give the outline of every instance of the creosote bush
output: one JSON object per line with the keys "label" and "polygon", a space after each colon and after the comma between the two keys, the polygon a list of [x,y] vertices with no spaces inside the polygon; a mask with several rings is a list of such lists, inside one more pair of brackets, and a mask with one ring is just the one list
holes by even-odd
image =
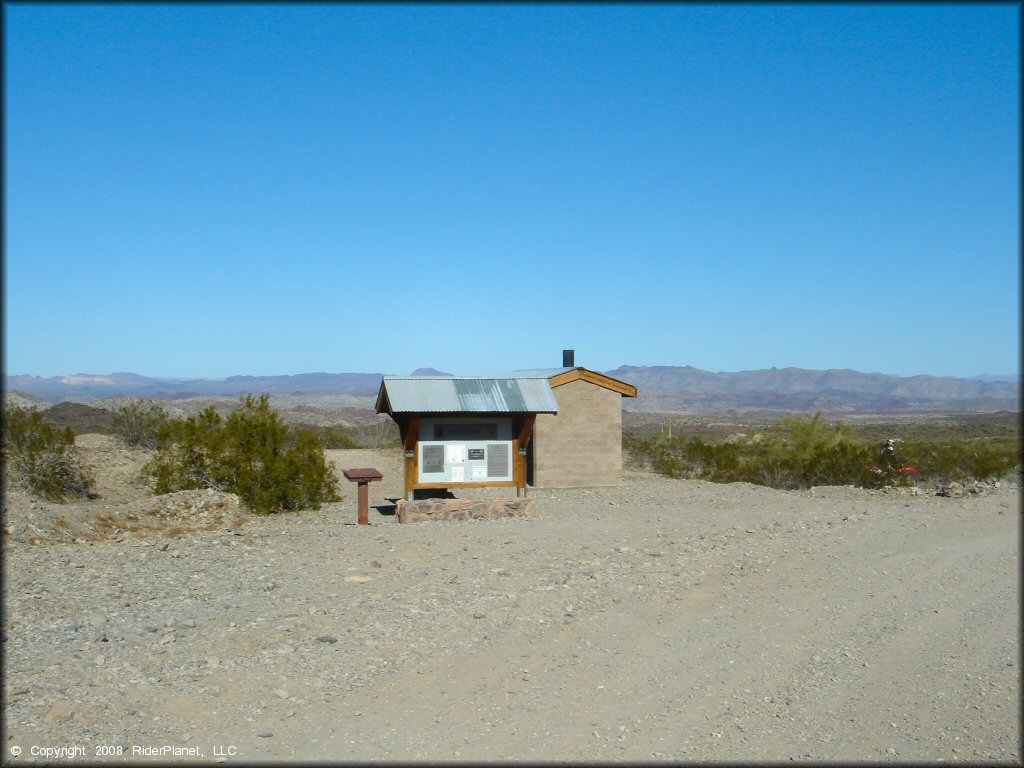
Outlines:
{"label": "creosote bush", "polygon": [[351,432],[347,428],[339,426],[312,426],[307,429],[317,436],[325,449],[353,449],[361,447],[353,438]]}
{"label": "creosote bush", "polygon": [[380,449],[400,446],[398,428],[390,418],[385,417],[368,424],[349,426],[334,425],[330,426],[313,426],[308,428],[317,435],[326,449]]}
{"label": "creosote bush", "polygon": [[400,446],[400,437],[398,427],[392,419],[386,416],[378,416],[373,422],[355,428],[355,442],[361,447],[372,449],[380,449]]}
{"label": "creosote bush", "polygon": [[[869,469],[879,464],[880,445],[854,440],[850,428],[840,422],[826,423],[819,412],[812,417],[789,417],[781,424],[756,437],[737,442],[710,443],[697,436],[624,438],[624,448],[634,461],[669,476],[723,482],[743,481],[783,489],[794,489],[828,485],[853,485],[863,487],[879,487],[886,484],[910,484],[910,479],[875,474]],[[934,482],[995,479],[1021,465],[1021,448],[1016,440],[962,439],[918,439],[899,442],[898,455],[902,464],[918,468],[918,478]]]}
{"label": "creosote bush", "polygon": [[157,446],[160,430],[168,423],[168,417],[165,411],[157,404],[140,401],[133,401],[115,410],[113,419],[112,430],[117,439],[126,445],[153,448]]}
{"label": "creosote bush", "polygon": [[75,434],[70,428],[60,429],[43,421],[42,414],[37,411],[16,407],[5,409],[3,416],[3,446],[4,462],[12,468],[15,481],[22,483],[34,493],[52,501],[62,501],[70,497],[88,496],[95,485],[94,479],[86,467],[82,464],[75,448]]}
{"label": "creosote bush", "polygon": [[991,481],[1001,477],[1011,470],[1021,466],[1021,444],[1014,440],[995,440],[987,438],[949,438],[938,440],[913,439],[900,443],[899,450],[902,461],[918,468],[922,475],[933,476],[944,481]]}
{"label": "creosote bush", "polygon": [[211,405],[197,416],[170,420],[159,430],[156,455],[143,469],[144,475],[151,479],[158,494],[190,489],[212,488],[237,494],[251,510],[258,513],[318,508],[322,502],[339,500],[337,477],[326,461],[320,439],[308,429],[292,428],[282,422],[276,412],[270,408],[268,395],[241,397],[241,406],[225,420]]}

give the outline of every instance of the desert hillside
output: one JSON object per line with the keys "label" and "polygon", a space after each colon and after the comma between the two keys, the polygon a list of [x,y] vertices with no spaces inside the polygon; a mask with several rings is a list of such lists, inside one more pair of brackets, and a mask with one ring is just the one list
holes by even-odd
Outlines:
{"label": "desert hillside", "polygon": [[[968,379],[922,375],[903,377],[845,369],[813,370],[791,368],[730,372],[710,372],[690,366],[641,366],[625,365],[605,373],[638,387],[638,397],[625,399],[625,409],[646,412],[706,413],[734,409],[765,409],[777,411],[872,412],[935,411],[980,413],[1020,409],[1020,381],[1007,381],[1005,377],[982,376]],[[232,376],[222,380],[153,378],[130,373],[116,373],[107,375],[80,374],[45,378],[31,375],[4,375],[4,392],[19,392],[54,403],[62,401],[90,402],[128,396],[173,402],[206,398],[235,398],[246,393],[265,394],[284,399],[308,397],[347,407],[373,409],[383,373],[314,373],[289,376]],[[419,368],[410,375],[448,376],[452,375],[432,368]]]}
{"label": "desert hillside", "polygon": [[623,407],[638,411],[695,413],[733,409],[767,409],[779,411],[818,411],[836,413],[920,411],[989,412],[1020,409],[1020,384],[1001,381],[983,381],[931,376],[902,377],[844,369],[812,370],[793,368],[732,372],[710,372],[687,366],[623,366],[607,373],[611,376],[638,386],[639,394],[635,401],[626,400]]}

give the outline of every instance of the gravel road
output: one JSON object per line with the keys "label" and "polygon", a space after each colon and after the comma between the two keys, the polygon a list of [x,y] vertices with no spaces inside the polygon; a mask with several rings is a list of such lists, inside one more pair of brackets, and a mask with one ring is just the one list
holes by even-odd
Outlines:
{"label": "gravel road", "polygon": [[[121,495],[101,486],[101,500],[51,506],[11,491],[5,497],[4,579],[5,758],[12,763],[41,761],[40,748],[85,747],[85,760],[182,760],[183,754],[133,755],[133,747],[193,749],[207,761],[525,760],[614,761],[984,761],[1020,764],[1020,496],[1016,485],[956,498],[836,487],[795,492],[669,479],[635,470],[616,488],[535,490],[540,518],[398,525],[388,500],[400,495],[399,458],[367,451],[329,451],[338,467],[376,466],[386,481],[371,485],[371,526],[355,526],[355,495],[314,512],[239,520],[235,512],[192,532],[154,524],[129,530],[155,501],[123,483],[145,458],[90,435],[89,458]],[[44,532],[58,513],[71,533],[32,545],[21,533],[27,519]],[[88,516],[107,518],[104,537],[79,535]]]}

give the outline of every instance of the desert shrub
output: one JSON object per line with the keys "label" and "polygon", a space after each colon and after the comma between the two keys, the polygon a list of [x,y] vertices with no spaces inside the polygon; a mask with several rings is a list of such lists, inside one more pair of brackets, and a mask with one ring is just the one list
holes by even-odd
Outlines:
{"label": "desert shrub", "polygon": [[367,424],[345,427],[336,425],[330,426],[317,426],[307,428],[319,438],[324,448],[333,449],[380,449],[399,446],[399,434],[397,426],[390,418],[383,418]]}
{"label": "desert shrub", "polygon": [[805,488],[817,485],[842,485],[877,486],[887,480],[870,473],[870,467],[878,462],[875,447],[855,441],[849,428],[840,422],[828,423],[818,413],[811,417],[790,417],[758,439],[713,443],[698,437],[654,437],[646,439],[631,437],[624,439],[624,448],[633,462],[669,476],[724,482],[740,481],[777,488]]}
{"label": "desert shrub", "polygon": [[740,472],[740,447],[729,444],[709,444],[699,437],[660,438],[655,440],[653,450],[640,452],[650,456],[649,463],[656,471],[669,476],[708,480],[715,482],[729,482],[735,479]]}
{"label": "desert shrub", "polygon": [[317,436],[325,449],[380,449],[399,446],[399,435],[397,425],[388,418],[378,420],[369,424],[350,426],[333,425],[329,426],[311,426],[306,428]]}
{"label": "desert shrub", "polygon": [[112,426],[112,430],[116,438],[127,446],[137,446],[149,448],[156,448],[160,431],[168,422],[168,417],[165,411],[159,405],[152,403],[147,404],[142,401],[133,401],[115,410]]}
{"label": "desert shrub", "polygon": [[646,467],[651,466],[658,441],[658,437],[645,437],[629,434],[624,432],[622,440],[623,454],[627,461],[637,466]]}
{"label": "desert shrub", "polygon": [[977,438],[967,440],[960,438],[951,438],[939,440],[918,439],[900,441],[899,455],[902,462],[917,467],[920,474],[940,482],[980,480],[985,481],[997,479],[1021,465],[1021,444],[1016,440]]}
{"label": "desert shrub", "polygon": [[94,486],[94,479],[81,462],[74,445],[76,436],[70,428],[60,429],[45,422],[38,411],[21,408],[10,408],[3,412],[3,451],[5,464],[9,464],[16,479],[23,483],[34,493],[53,501],[62,501],[69,497],[87,496]]}
{"label": "desert shrub", "polygon": [[359,447],[374,449],[379,449],[398,446],[400,437],[398,427],[391,418],[382,416],[370,423],[353,428],[353,437]]}
{"label": "desert shrub", "polygon": [[142,471],[153,481],[156,494],[196,488],[212,488],[237,494],[252,511],[262,513],[319,507],[321,503],[339,499],[337,478],[324,457],[322,443],[312,430],[288,427],[269,405],[269,398],[265,395],[256,399],[249,394],[241,399],[241,406],[225,420],[211,405],[197,416],[170,420],[159,432],[156,455]]}
{"label": "desert shrub", "polygon": [[[910,484],[914,479],[871,473],[870,467],[879,465],[879,446],[877,442],[854,439],[851,429],[840,422],[828,423],[816,414],[812,417],[790,417],[765,433],[761,439],[736,442],[710,443],[698,437],[624,437],[623,447],[632,462],[669,476],[723,482],[744,481],[777,488],[795,489],[826,485],[853,485],[863,487],[877,487],[887,484]],[[928,436],[900,440],[898,453],[901,463],[919,469],[916,478],[938,483],[953,481],[986,481],[1001,478],[1021,467],[1021,443],[1013,438],[964,438],[953,436]]]}
{"label": "desert shrub", "polygon": [[830,423],[823,420],[819,412],[812,417],[787,417],[780,426],[770,432],[747,462],[753,477],[760,476],[762,483],[774,487],[795,489],[827,485],[876,485],[879,479],[870,473],[870,466],[876,463],[871,447],[853,442],[851,429],[840,422]]}
{"label": "desert shrub", "polygon": [[196,416],[168,420],[158,432],[156,449],[158,454],[143,467],[143,474],[153,482],[156,493],[161,494],[190,489],[213,488],[224,490],[214,466],[215,460],[221,453],[223,419],[211,404]]}
{"label": "desert shrub", "polygon": [[361,447],[355,440],[349,429],[339,426],[315,426],[307,429],[317,436],[325,449],[353,449]]}

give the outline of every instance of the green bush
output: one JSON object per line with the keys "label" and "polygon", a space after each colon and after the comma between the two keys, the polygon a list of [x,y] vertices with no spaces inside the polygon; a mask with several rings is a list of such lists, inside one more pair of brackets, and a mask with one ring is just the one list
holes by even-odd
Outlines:
{"label": "green bush", "polygon": [[918,469],[920,474],[943,482],[976,480],[985,481],[997,479],[1021,465],[1021,444],[1015,440],[996,440],[985,438],[963,439],[958,437],[939,440],[928,440],[918,439],[902,441],[898,447],[901,461]]}
{"label": "green bush", "polygon": [[169,420],[159,432],[156,455],[144,468],[144,474],[151,479],[157,494],[197,488],[212,488],[237,494],[252,511],[260,513],[320,507],[321,502],[339,500],[337,477],[325,459],[321,442],[311,430],[288,427],[270,407],[268,395],[256,399],[248,395],[241,399],[241,407],[224,420],[212,405],[195,417]]}
{"label": "green bush", "polygon": [[631,439],[624,445],[633,458],[659,472],[675,477],[683,477],[720,482],[742,481],[779,488],[799,488],[814,485],[868,482],[869,452],[853,444],[849,438],[849,430],[842,424],[827,425],[818,414],[811,418],[789,418],[781,425],[759,439],[740,442],[709,443],[698,437],[653,438],[646,441]]}
{"label": "green bush", "polygon": [[850,428],[840,422],[830,423],[823,421],[821,414],[817,413],[812,417],[787,417],[779,427],[770,431],[759,452],[755,452],[749,463],[772,480],[766,484],[781,488],[798,489],[824,485],[876,485],[880,480],[870,472],[870,467],[878,462],[871,447],[853,442]]}
{"label": "green bush", "polygon": [[133,401],[115,410],[112,426],[112,430],[117,439],[126,445],[153,448],[157,446],[160,430],[168,423],[168,417],[164,409],[153,403],[146,404],[142,401]]}
{"label": "green bush", "polygon": [[398,447],[400,443],[400,437],[398,427],[391,418],[384,416],[379,416],[374,421],[354,428],[354,439],[359,447],[371,449],[381,449],[391,447]]}
{"label": "green bush", "polygon": [[390,418],[384,417],[378,419],[371,423],[346,427],[337,425],[331,426],[314,426],[309,428],[320,440],[324,448],[331,449],[357,449],[361,448],[377,450],[399,446],[399,434],[397,426]]}
{"label": "green bush", "polygon": [[318,426],[310,427],[309,431],[316,435],[325,449],[353,449],[361,447],[353,438],[349,431],[345,428],[339,426]]}
{"label": "green bush", "polygon": [[37,411],[17,407],[5,410],[3,420],[3,446],[4,460],[12,468],[15,479],[21,481],[34,493],[53,501],[62,501],[69,497],[88,496],[94,486],[94,479],[78,457],[75,447],[75,434],[70,428],[60,429],[43,421],[42,414]]}
{"label": "green bush", "polygon": [[[623,442],[624,450],[633,462],[669,476],[723,482],[743,481],[778,488],[793,489],[827,485],[853,485],[863,487],[878,487],[896,482],[905,485],[914,481],[909,477],[896,478],[871,472],[870,467],[878,465],[880,447],[877,443],[854,439],[850,428],[840,422],[829,424],[817,413],[812,417],[790,417],[757,438],[739,442],[708,443],[699,437],[673,437],[655,436],[645,439],[626,437]],[[901,441],[898,453],[901,463],[918,468],[917,479],[938,483],[951,481],[988,480],[996,479],[1021,466],[1021,444],[1015,439],[957,438],[940,439],[928,437]]]}
{"label": "green bush", "polygon": [[180,419],[169,419],[158,432],[157,453],[143,468],[143,474],[153,480],[155,492],[159,494],[189,489],[208,488],[227,490],[220,483],[214,467],[215,460],[220,454],[221,433],[224,421],[211,404],[198,415]]}

